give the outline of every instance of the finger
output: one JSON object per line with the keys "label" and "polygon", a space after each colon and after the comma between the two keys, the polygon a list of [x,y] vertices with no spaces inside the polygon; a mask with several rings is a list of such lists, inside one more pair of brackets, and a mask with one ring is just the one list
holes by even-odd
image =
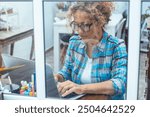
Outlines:
{"label": "finger", "polygon": [[62,94],[74,86],[74,85],[71,81],[70,83],[66,83],[65,87],[64,84],[62,87],[61,85],[59,89],[58,89],[61,94]]}
{"label": "finger", "polygon": [[54,77],[55,81],[59,81],[57,80],[59,79],[57,74],[54,74]]}
{"label": "finger", "polygon": [[63,87],[62,86],[61,84],[63,83],[59,83],[57,86],[59,93],[61,91]]}
{"label": "finger", "polygon": [[58,87],[58,91],[61,92],[63,88],[71,83],[70,81],[64,81],[66,82],[59,83]]}
{"label": "finger", "polygon": [[62,94],[65,93],[65,92],[75,86],[73,84],[69,84],[69,85],[64,86],[60,93]]}
{"label": "finger", "polygon": [[64,97],[74,92],[75,88],[74,86],[73,88],[72,88],[68,90],[64,93],[63,92],[62,97]]}

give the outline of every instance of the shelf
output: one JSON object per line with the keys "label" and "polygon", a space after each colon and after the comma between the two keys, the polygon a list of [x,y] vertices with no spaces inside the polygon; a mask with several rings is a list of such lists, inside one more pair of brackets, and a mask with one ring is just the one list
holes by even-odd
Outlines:
{"label": "shelf", "polygon": [[143,52],[149,53],[148,52],[150,51],[147,49],[142,49],[141,47],[140,51]]}
{"label": "shelf", "polygon": [[61,18],[59,19],[63,19],[67,17],[67,13],[62,11],[63,12],[58,12],[56,13],[56,17]]}
{"label": "shelf", "polygon": [[140,42],[141,41],[147,43],[149,43],[150,41],[149,42],[148,38],[141,38]]}
{"label": "shelf", "polygon": [[18,15],[18,13],[16,12],[9,14],[0,14],[0,17],[7,16],[9,17],[10,16]]}
{"label": "shelf", "polygon": [[2,14],[6,15],[4,14],[9,14],[13,13],[13,8],[9,8],[5,9],[4,8],[0,9],[0,14],[4,15]]}

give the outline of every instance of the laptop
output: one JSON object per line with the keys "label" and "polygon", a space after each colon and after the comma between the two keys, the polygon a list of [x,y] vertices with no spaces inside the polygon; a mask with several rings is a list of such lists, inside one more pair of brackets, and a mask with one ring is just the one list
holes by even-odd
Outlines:
{"label": "laptop", "polygon": [[[14,83],[20,85],[20,81],[24,80],[28,82],[32,81],[31,80],[31,76],[35,71],[35,62],[30,60],[27,60],[11,56],[7,54],[1,54],[3,62],[5,67],[11,67],[21,65],[22,65],[24,66],[20,68],[12,71],[8,73],[11,79],[13,84]],[[46,64],[45,67],[46,75],[45,73],[46,81],[46,95],[47,97],[58,98],[70,99],[74,99],[74,100],[82,97],[83,96],[85,95],[83,94],[80,95],[73,93],[65,97],[62,97],[59,93],[57,87],[57,83],[55,81],[52,68],[51,67],[49,64]]]}

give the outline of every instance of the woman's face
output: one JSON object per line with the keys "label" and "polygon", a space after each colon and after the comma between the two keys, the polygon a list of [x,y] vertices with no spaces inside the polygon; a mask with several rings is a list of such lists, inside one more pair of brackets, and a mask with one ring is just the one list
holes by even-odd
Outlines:
{"label": "woman's face", "polygon": [[78,9],[74,15],[74,19],[73,23],[75,28],[76,26],[75,31],[77,31],[79,35],[80,35],[82,39],[85,39],[96,38],[96,34],[98,33],[98,29],[100,30],[97,25],[96,27],[94,23],[91,19],[90,16],[87,12],[83,11],[79,11]]}

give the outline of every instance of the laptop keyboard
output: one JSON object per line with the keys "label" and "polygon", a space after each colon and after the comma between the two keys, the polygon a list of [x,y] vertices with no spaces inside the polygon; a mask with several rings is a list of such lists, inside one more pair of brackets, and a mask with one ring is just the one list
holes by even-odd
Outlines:
{"label": "laptop keyboard", "polygon": [[61,98],[67,98],[65,99],[70,98],[77,96],[79,95],[75,93],[72,93],[64,97]]}

